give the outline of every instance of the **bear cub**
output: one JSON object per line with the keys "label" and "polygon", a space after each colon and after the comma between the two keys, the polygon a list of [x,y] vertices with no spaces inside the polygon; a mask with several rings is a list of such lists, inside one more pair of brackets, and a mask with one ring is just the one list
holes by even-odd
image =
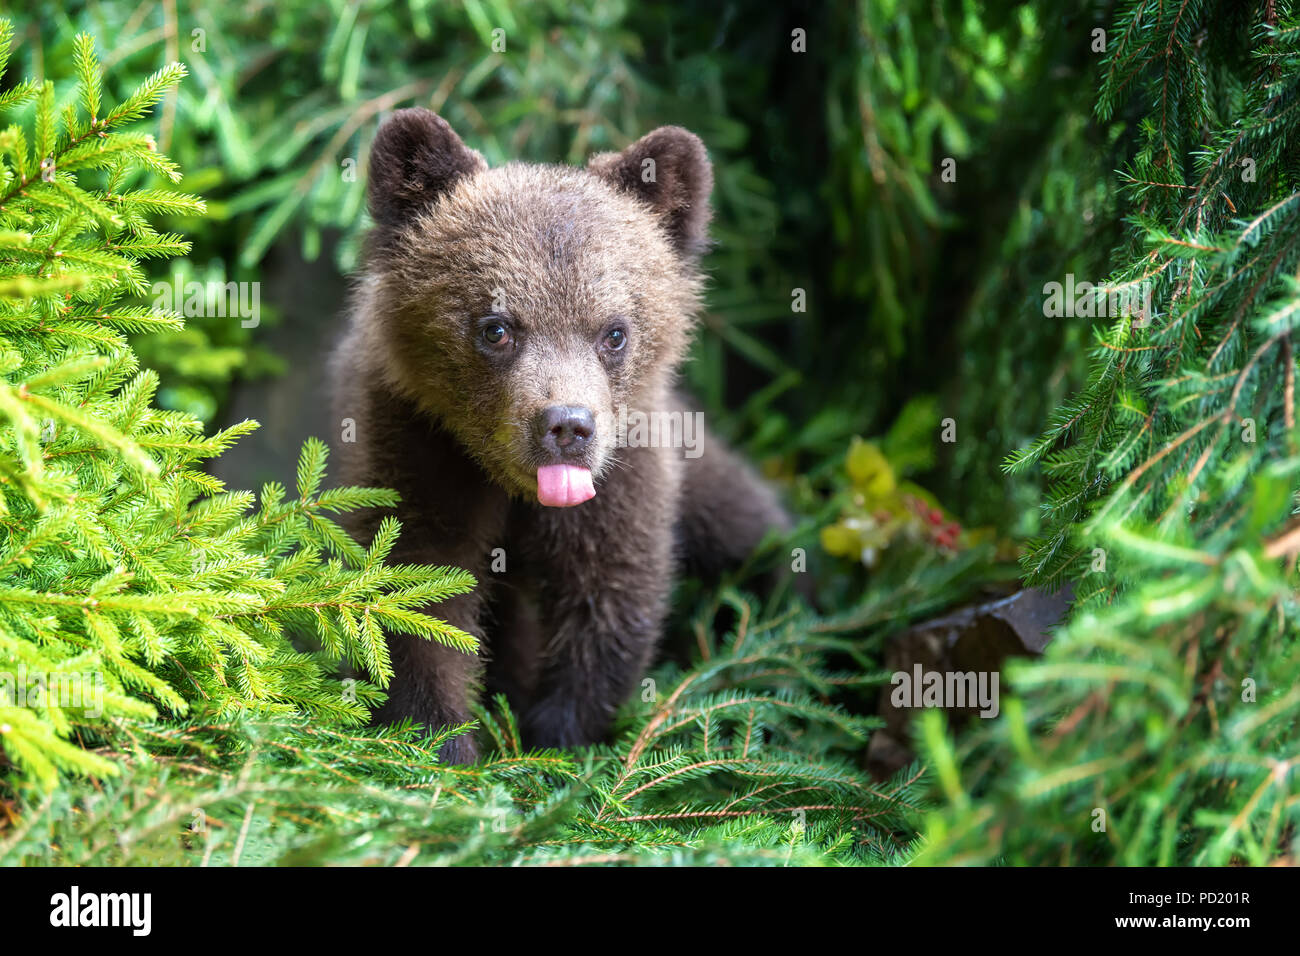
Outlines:
{"label": "bear cub", "polygon": [[[598,741],[651,662],[663,629],[674,576],[680,570],[711,576],[742,562],[770,529],[789,526],[775,495],[739,457],[704,429],[691,441],[633,441],[623,422],[699,420],[674,386],[699,310],[702,279],[697,260],[707,241],[712,170],[701,140],[682,128],[660,127],[619,153],[596,154],[584,168],[514,163],[491,169],[436,113],[405,108],[381,125],[370,154],[368,202],[374,224],[350,312],[349,328],[330,362],[336,418],[354,421],[355,440],[337,446],[344,482],[396,489],[403,528],[391,562],[463,567],[478,578],[474,590],[423,609],[480,639],[479,656],[402,634],[388,638],[394,677],[376,721],[413,718],[433,729],[470,720],[471,695],[481,687],[507,695],[529,747],[565,747]],[[478,755],[471,735],[447,741],[442,758],[465,763]],[[368,542],[383,514],[370,513],[353,520],[351,533]]]}

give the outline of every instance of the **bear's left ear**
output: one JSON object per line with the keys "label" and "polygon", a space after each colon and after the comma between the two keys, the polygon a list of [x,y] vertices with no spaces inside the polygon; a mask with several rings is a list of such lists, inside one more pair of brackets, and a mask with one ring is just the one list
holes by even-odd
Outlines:
{"label": "bear's left ear", "polygon": [[591,156],[587,169],[618,188],[644,201],[662,221],[675,247],[686,256],[699,255],[707,245],[707,228],[711,213],[708,200],[713,186],[712,168],[703,143],[696,135],[680,127],[666,126],[650,132],[619,153],[604,153]]}

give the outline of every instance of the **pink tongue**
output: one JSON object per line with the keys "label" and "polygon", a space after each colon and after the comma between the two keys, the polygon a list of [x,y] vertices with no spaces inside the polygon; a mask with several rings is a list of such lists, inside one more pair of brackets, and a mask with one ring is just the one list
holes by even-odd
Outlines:
{"label": "pink tongue", "polygon": [[566,507],[577,505],[594,497],[595,493],[591,473],[589,469],[563,464],[541,466],[537,471],[538,491],[538,500],[543,506]]}

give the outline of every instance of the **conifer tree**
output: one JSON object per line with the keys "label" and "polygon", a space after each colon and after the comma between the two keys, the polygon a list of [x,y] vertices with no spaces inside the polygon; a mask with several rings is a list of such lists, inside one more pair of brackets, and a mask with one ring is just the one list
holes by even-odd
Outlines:
{"label": "conifer tree", "polygon": [[[687,670],[667,664],[652,673],[650,689],[624,708],[611,743],[573,752],[523,751],[515,721],[501,700],[477,713],[485,756],[474,765],[441,768],[436,744],[406,726],[360,732],[315,721],[217,721],[126,724],[113,757],[125,771],[95,787],[65,786],[25,805],[18,821],[0,829],[0,865],[37,862],[70,865],[168,864],[575,865],[740,865],[897,864],[912,855],[917,814],[927,803],[917,768],[887,783],[874,782],[855,762],[876,719],[853,716],[829,701],[830,695],[867,687],[877,681],[851,639],[803,614],[761,620],[755,603],[727,590],[694,624],[703,631],[721,611],[737,621],[708,657]],[[918,592],[909,589],[876,610],[884,619],[904,612]],[[829,667],[831,658],[855,661],[852,670]]]}
{"label": "conifer tree", "polygon": [[1134,0],[1122,4],[1101,65],[1097,118],[1134,122],[1137,148],[1119,176],[1128,233],[1096,306],[1116,291],[1135,293],[1134,304],[1098,322],[1089,378],[1035,444],[1009,458],[1013,473],[1040,464],[1051,481],[1041,534],[1023,559],[1029,580],[1044,585],[1074,582],[1077,609],[1042,661],[1014,669],[1015,698],[1004,705],[1004,719],[954,749],[935,714],[923,723],[929,754],[951,806],[930,821],[930,861],[1164,865],[1293,862],[1297,851],[1300,690],[1296,588],[1300,537],[1293,335],[1300,315],[1300,23],[1286,2],[1158,4]]}
{"label": "conifer tree", "polygon": [[[189,244],[150,225],[155,216],[202,211],[202,201],[168,188],[180,175],[148,134],[127,129],[185,74],[179,63],[161,69],[116,107],[102,102],[100,68],[89,36],[76,37],[77,97],[59,106],[51,83],[21,82],[0,96],[0,113],[32,104],[31,125],[10,124],[0,133],[0,635],[0,749],[22,778],[52,788],[60,771],[113,774],[115,765],[80,744],[110,732],[115,721],[203,711],[216,717],[313,715],[352,724],[363,722],[379,688],[365,680],[343,686],[327,662],[346,658],[384,684],[391,672],[381,629],[417,635],[471,651],[474,639],[417,609],[473,585],[461,570],[384,565],[400,528],[387,520],[366,550],[356,545],[329,516],[345,509],[394,505],[395,495],[380,489],[320,489],[327,451],[317,440],[303,447],[294,494],[273,483],[257,495],[228,491],[201,467],[256,424],[248,421],[209,436],[192,417],[154,406],[157,375],[139,367],[125,334],[178,327],[181,319],[129,301],[146,293],[145,262],[185,253]],[[8,59],[13,27],[0,25],[0,72]],[[168,185],[142,185],[144,175]]]}

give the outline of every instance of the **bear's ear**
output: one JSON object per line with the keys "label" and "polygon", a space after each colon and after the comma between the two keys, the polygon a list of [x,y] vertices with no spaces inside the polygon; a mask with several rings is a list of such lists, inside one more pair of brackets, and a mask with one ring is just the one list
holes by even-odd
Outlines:
{"label": "bear's ear", "polygon": [[677,249],[688,256],[699,255],[707,245],[707,228],[711,214],[708,200],[713,186],[712,168],[703,143],[696,135],[680,127],[666,126],[650,132],[620,152],[593,155],[588,162],[588,169],[620,190],[633,194],[647,204],[659,217]]}
{"label": "bear's ear", "polygon": [[373,220],[382,226],[398,227],[431,204],[460,178],[487,169],[487,164],[479,153],[468,148],[445,120],[433,112],[422,108],[409,108],[396,111],[382,124],[371,146],[369,164],[368,202]]}

